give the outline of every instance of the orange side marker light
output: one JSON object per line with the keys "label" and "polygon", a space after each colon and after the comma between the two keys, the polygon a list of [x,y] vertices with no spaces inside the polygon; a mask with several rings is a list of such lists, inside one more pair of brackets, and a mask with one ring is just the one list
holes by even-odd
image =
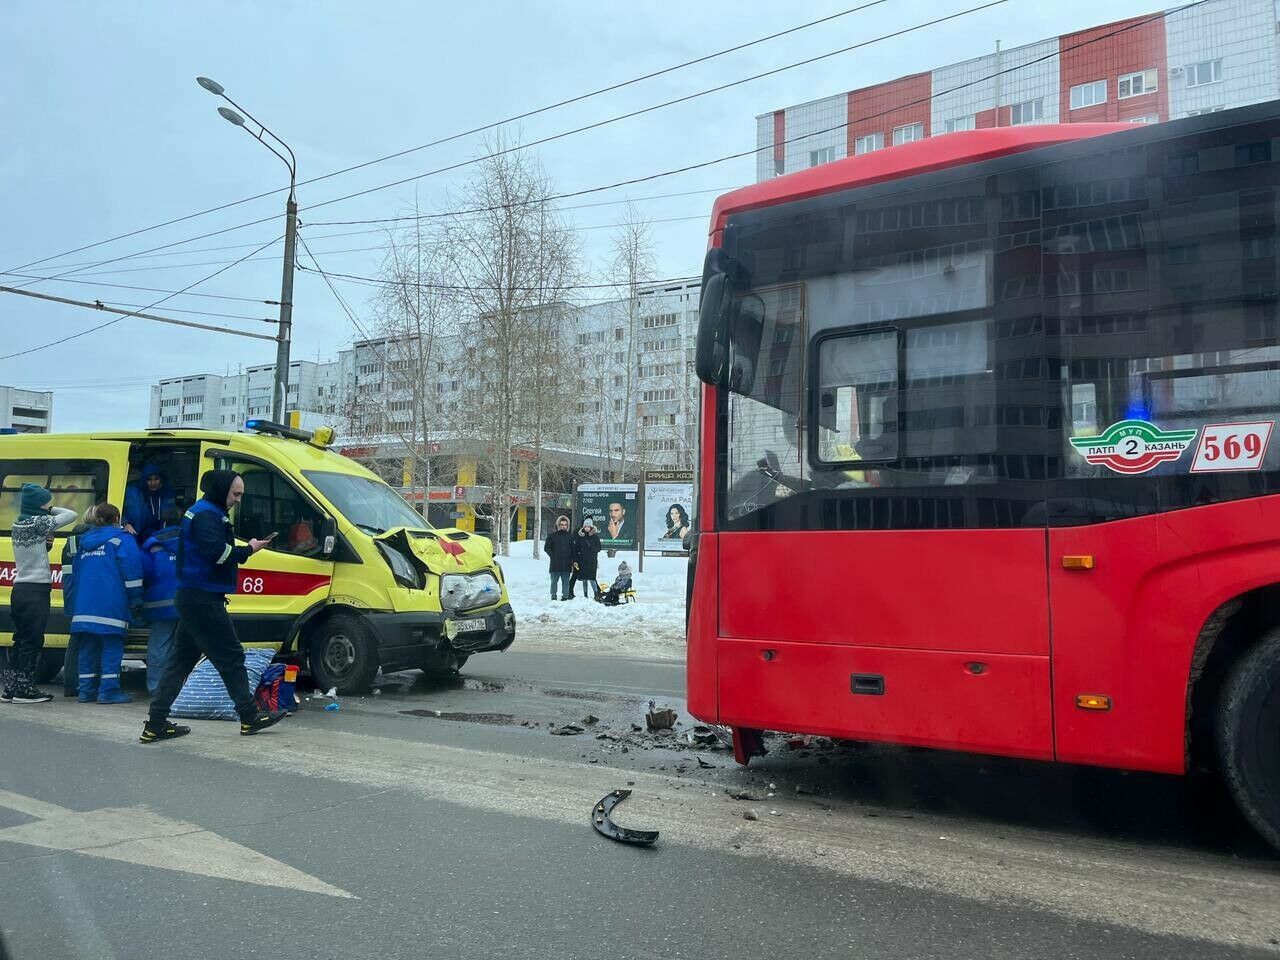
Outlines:
{"label": "orange side marker light", "polygon": [[1076,696],[1075,701],[1077,707],[1085,710],[1106,711],[1111,710],[1111,698],[1105,695],[1089,694],[1081,694]]}

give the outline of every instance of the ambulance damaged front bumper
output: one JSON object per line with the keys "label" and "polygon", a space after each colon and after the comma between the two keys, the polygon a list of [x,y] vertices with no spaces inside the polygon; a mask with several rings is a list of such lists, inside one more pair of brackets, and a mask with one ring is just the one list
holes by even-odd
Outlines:
{"label": "ambulance damaged front bumper", "polygon": [[510,603],[505,602],[483,610],[453,613],[440,613],[425,611],[410,611],[395,613],[365,613],[365,617],[377,636],[380,665],[384,671],[419,668],[442,659],[451,652],[459,656],[468,656],[475,653],[506,650],[515,640],[515,617]]}

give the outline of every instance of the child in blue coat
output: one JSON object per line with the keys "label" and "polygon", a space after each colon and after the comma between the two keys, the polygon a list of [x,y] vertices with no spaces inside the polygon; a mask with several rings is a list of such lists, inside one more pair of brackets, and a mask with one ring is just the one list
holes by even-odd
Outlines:
{"label": "child in blue coat", "polygon": [[178,620],[174,597],[177,589],[176,558],[180,533],[181,509],[173,504],[164,506],[162,513],[163,527],[143,543],[142,554],[144,577],[144,611],[149,622],[149,633],[147,663],[147,689],[153,695],[164,667],[170,657]]}
{"label": "child in blue coat", "polygon": [[81,535],[74,567],[74,592],[71,630],[79,649],[79,701],[107,704],[127,703],[133,699],[120,688],[120,673],[125,637],[129,628],[132,610],[141,606],[143,589],[142,558],[136,542],[120,525],[120,510],[105,502],[95,509],[98,526]]}

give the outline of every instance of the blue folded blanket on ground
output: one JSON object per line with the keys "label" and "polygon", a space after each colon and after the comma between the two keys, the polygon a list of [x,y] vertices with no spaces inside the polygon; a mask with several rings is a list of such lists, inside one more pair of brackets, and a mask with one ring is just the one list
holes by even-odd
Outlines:
{"label": "blue folded blanket on ground", "polygon": [[[170,716],[189,719],[216,720],[238,720],[237,711],[221,677],[211,662],[202,658],[188,677],[170,711]],[[256,690],[274,655],[273,651],[262,649],[248,649],[244,652],[250,690]]]}

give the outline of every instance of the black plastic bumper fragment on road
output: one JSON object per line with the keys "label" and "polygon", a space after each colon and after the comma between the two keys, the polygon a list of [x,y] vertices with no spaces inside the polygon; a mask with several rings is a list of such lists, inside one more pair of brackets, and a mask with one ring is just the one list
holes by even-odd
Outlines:
{"label": "black plastic bumper fragment on road", "polygon": [[635,830],[618,826],[611,821],[610,815],[613,808],[631,795],[632,791],[627,789],[619,789],[611,792],[604,797],[594,806],[592,814],[592,824],[595,830],[608,838],[619,842],[636,845],[649,845],[654,843],[659,835],[659,831]]}

